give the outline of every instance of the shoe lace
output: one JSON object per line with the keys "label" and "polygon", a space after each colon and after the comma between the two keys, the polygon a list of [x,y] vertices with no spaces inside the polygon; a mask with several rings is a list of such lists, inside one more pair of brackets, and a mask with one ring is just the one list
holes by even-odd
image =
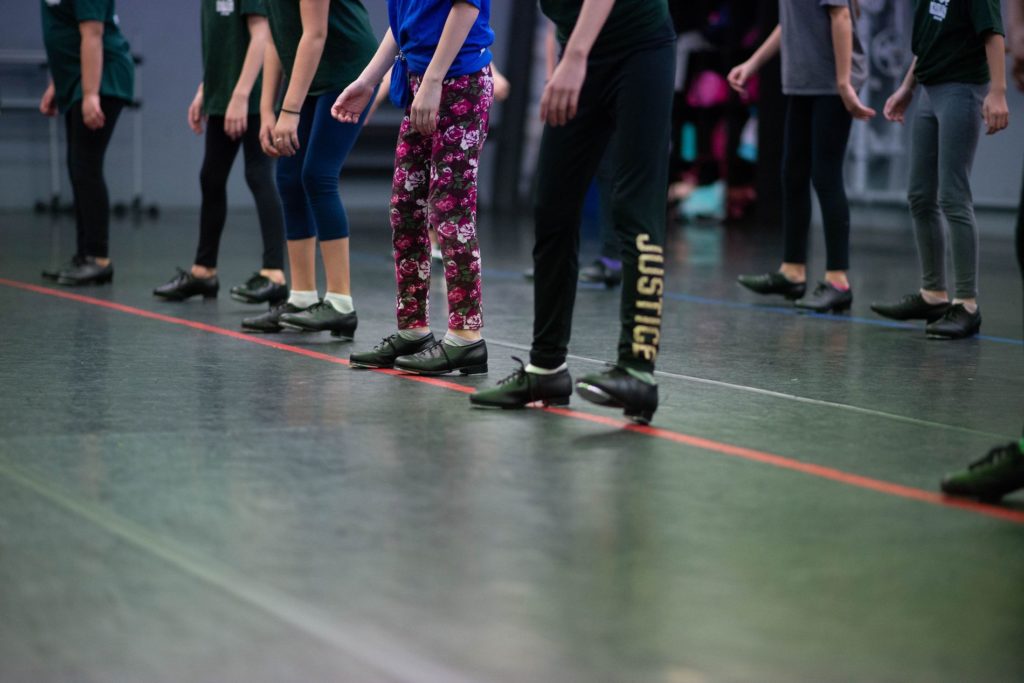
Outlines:
{"label": "shoe lace", "polygon": [[506,377],[498,381],[499,386],[523,380],[528,378],[528,374],[524,363],[520,358],[512,356],[513,360],[518,363],[519,367]]}
{"label": "shoe lace", "polygon": [[178,284],[183,283],[189,280],[190,274],[189,272],[179,267],[176,267],[176,274],[172,281]]}
{"label": "shoe lace", "polygon": [[252,289],[260,285],[267,279],[258,272],[256,272],[246,281],[245,286],[250,289]]}
{"label": "shoe lace", "polygon": [[395,347],[396,338],[400,336],[396,333],[382,338],[380,342],[372,349],[376,352],[383,352],[387,350],[388,346]]}
{"label": "shoe lace", "polygon": [[969,470],[975,470],[996,465],[1006,460],[1010,459],[1015,455],[1020,455],[1015,443],[1011,443],[1006,445],[994,447],[983,457],[972,463],[968,467]]}
{"label": "shoe lace", "polygon": [[286,299],[286,301],[270,306],[270,311],[275,313],[284,310],[289,309],[290,304]]}

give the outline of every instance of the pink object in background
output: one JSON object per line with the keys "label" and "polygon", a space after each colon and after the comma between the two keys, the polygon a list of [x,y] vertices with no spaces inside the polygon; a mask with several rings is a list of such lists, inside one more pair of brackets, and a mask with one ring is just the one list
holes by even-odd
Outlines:
{"label": "pink object in background", "polygon": [[729,87],[725,78],[714,71],[703,71],[694,79],[687,95],[687,102],[689,106],[696,108],[709,108],[726,104],[729,94]]}

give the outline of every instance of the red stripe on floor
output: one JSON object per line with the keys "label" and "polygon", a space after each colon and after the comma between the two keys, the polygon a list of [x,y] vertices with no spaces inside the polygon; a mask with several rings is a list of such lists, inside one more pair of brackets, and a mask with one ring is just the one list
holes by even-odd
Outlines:
{"label": "red stripe on floor", "polygon": [[[1024,525],[1024,512],[995,505],[944,496],[938,493],[863,476],[828,467],[660,428],[633,424],[624,420],[562,408],[549,407],[541,409],[553,414],[630,431],[655,438],[768,465],[888,495],[946,507],[957,508],[986,516]],[[113,310],[141,317],[190,328],[342,365],[348,365],[348,361],[339,357],[287,344],[272,341],[262,337],[171,316],[66,291],[0,278],[1,285]],[[474,393],[473,388],[436,378],[416,376],[393,370],[373,370],[373,371],[462,393]]]}

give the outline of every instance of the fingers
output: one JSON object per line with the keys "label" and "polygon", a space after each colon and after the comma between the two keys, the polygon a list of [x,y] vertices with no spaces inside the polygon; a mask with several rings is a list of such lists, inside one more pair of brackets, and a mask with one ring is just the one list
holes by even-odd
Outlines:
{"label": "fingers", "polygon": [[877,112],[873,109],[860,104],[853,113],[853,117],[859,120],[869,120],[875,116]]}
{"label": "fingers", "polygon": [[414,105],[410,109],[410,121],[415,131],[422,135],[431,135],[436,131],[437,125],[437,112],[431,109],[427,108],[418,107]]}
{"label": "fingers", "polygon": [[83,113],[83,121],[87,128],[91,130],[98,130],[104,127],[105,123],[105,117],[101,109],[97,107],[95,110],[91,110],[86,113]]}
{"label": "fingers", "polygon": [[894,97],[890,97],[886,102],[883,109],[883,115],[889,122],[904,123],[904,108],[895,101]]}
{"label": "fingers", "polygon": [[745,85],[747,78],[741,67],[734,67],[729,73],[727,77],[727,81],[732,89],[740,95],[746,95],[746,90]]}
{"label": "fingers", "polygon": [[541,106],[541,119],[551,126],[558,127],[564,125],[576,115],[578,108],[579,92],[560,89],[553,87],[549,84],[542,97]]}
{"label": "fingers", "polygon": [[225,132],[232,140],[236,140],[242,136],[247,128],[247,121],[246,117],[226,117],[224,125]]}
{"label": "fingers", "polygon": [[279,155],[272,141],[273,133],[271,129],[267,128],[261,132],[260,137],[261,148],[266,155],[273,158],[277,158]]}
{"label": "fingers", "polygon": [[990,112],[985,115],[985,121],[987,128],[987,135],[992,135],[1005,129],[1008,125],[1008,114],[1004,112],[998,112],[996,113]]}
{"label": "fingers", "polygon": [[580,95],[579,91],[573,91],[568,94],[568,98],[566,114],[566,123],[577,115],[578,105]]}
{"label": "fingers", "polygon": [[331,113],[332,117],[340,121],[345,122],[345,115],[346,113],[342,105],[344,96],[345,96],[343,92],[337,99],[333,105],[332,104]]}

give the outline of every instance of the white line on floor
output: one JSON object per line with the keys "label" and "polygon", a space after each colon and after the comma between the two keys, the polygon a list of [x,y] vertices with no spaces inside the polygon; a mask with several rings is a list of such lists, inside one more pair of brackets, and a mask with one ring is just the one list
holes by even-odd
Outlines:
{"label": "white line on floor", "polygon": [[[730,389],[822,407],[837,409],[935,429],[940,429],[981,436],[1002,441],[1015,438],[1011,435],[995,433],[927,420],[841,403],[812,398],[739,384],[658,370],[656,376]],[[488,343],[529,353],[530,346],[487,338]],[[571,360],[603,365],[607,365],[607,361],[569,354],[567,358]]]}
{"label": "white line on floor", "polygon": [[472,679],[441,664],[412,653],[393,639],[367,623],[352,624],[341,622],[278,590],[254,581],[233,569],[208,558],[203,558],[172,540],[160,536],[129,520],[119,516],[100,506],[73,498],[58,488],[8,463],[0,462],[1,475],[146,552],[264,612],[339,650],[346,656],[395,680],[413,683],[478,683]]}

